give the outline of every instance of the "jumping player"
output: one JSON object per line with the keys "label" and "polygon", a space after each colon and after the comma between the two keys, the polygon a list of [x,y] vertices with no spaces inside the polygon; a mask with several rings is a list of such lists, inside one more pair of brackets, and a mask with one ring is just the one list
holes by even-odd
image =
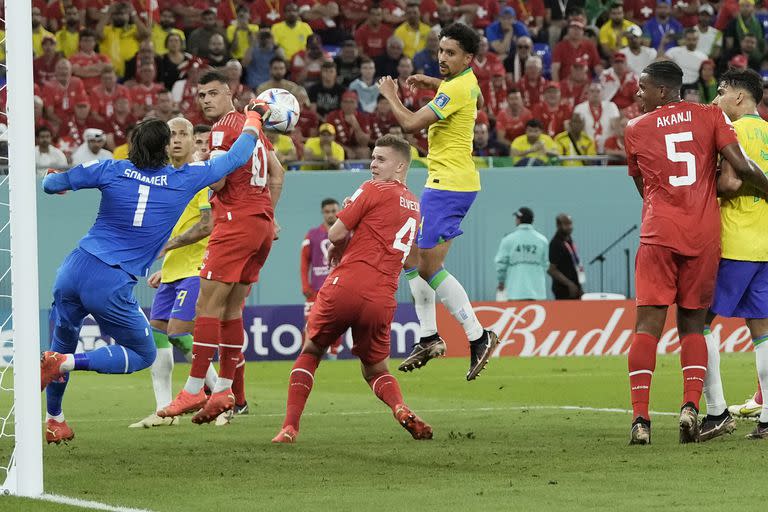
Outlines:
{"label": "jumping player", "polygon": [[377,140],[373,153],[371,167],[372,180],[365,182],[355,193],[329,231],[331,265],[338,263],[323,284],[309,318],[308,338],[290,373],[286,416],[282,428],[272,443],[294,443],[298,435],[300,418],[314,383],[314,374],[326,349],[351,326],[354,342],[352,352],[360,358],[363,376],[376,396],[389,406],[398,422],[416,439],[432,439],[432,429],[405,406],[397,380],[388,371],[391,324],[396,307],[395,295],[400,269],[411,248],[419,221],[419,205],[415,197],[404,184],[410,162],[410,144],[398,136],[387,135]]}
{"label": "jumping player", "polygon": [[498,335],[483,328],[479,322],[465,290],[456,278],[449,273],[443,265],[453,240],[463,233],[460,225],[480,190],[479,174],[472,158],[474,127],[478,104],[482,99],[478,83],[470,65],[481,41],[475,30],[461,23],[453,23],[441,31],[438,55],[439,67],[443,80],[418,74],[408,78],[407,83],[411,88],[436,90],[435,98],[415,113],[407,109],[398,97],[398,85],[388,76],[379,81],[380,92],[391,104],[393,114],[405,132],[413,133],[428,128],[428,180],[420,200],[422,220],[418,235],[417,248],[405,262],[404,270],[413,294],[421,328],[420,340],[399,367],[400,371],[410,371],[425,365],[429,360],[445,353],[446,345],[437,332],[435,301],[436,295],[465,330],[470,346],[470,366],[466,376],[467,380],[474,380],[484,368],[498,343]]}
{"label": "jumping player", "polygon": [[[226,179],[213,186],[215,192],[211,200],[214,225],[200,273],[201,285],[194,331],[193,358],[188,381],[172,403],[158,412],[159,417],[175,416],[200,409],[191,421],[198,423],[208,423],[244,399],[243,389],[233,388],[233,382],[244,382],[236,373],[245,371],[242,350],[244,335],[242,309],[252,284],[258,281],[259,273],[267,258],[277,229],[274,220],[274,209],[279,199],[283,181],[283,170],[268,139],[261,131],[251,160]],[[212,157],[228,149],[232,144],[245,119],[235,108],[226,77],[215,71],[204,74],[199,80],[198,101],[206,117],[216,121],[211,130],[210,140]],[[206,370],[219,348],[219,377],[209,399],[203,388]]]}
{"label": "jumping player", "polygon": [[712,298],[720,253],[720,217],[716,194],[716,168],[718,152],[731,165],[740,179],[748,180],[761,190],[768,191],[768,181],[756,165],[745,159],[729,120],[718,107],[681,101],[679,93],[682,82],[682,69],[671,61],[650,63],[641,74],[638,93],[645,115],[630,121],[625,136],[629,172],[643,200],[643,213],[639,246],[636,258],[636,290],[637,316],[635,333],[629,353],[628,364],[634,420],[632,425],[630,444],[650,444],[650,418],[648,407],[651,380],[655,366],[657,346],[670,304],[676,304],[684,389],[679,425],[681,443],[698,442],[698,410],[707,364],[707,349],[703,334],[705,315]]}

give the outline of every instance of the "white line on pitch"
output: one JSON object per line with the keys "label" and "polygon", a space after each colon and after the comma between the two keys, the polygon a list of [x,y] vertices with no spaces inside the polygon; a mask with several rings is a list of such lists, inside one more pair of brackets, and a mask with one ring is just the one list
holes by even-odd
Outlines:
{"label": "white line on pitch", "polygon": [[141,509],[128,507],[116,506],[94,501],[85,500],[58,495],[48,494],[44,494],[38,499],[45,501],[74,506],[90,509],[111,512],[153,512],[147,509]]}

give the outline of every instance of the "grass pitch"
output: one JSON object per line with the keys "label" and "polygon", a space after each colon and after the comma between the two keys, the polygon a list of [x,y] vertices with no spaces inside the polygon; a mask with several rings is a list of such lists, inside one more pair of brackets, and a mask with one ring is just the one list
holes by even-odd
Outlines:
{"label": "grass pitch", "polygon": [[[558,408],[564,406],[625,409],[630,406],[625,357],[494,359],[477,382],[465,382],[466,360],[441,359],[409,375],[396,372],[408,405],[435,428],[435,440],[414,442],[362,380],[357,361],[323,361],[318,371],[296,446],[269,444],[282,422],[290,363],[257,363],[248,365],[246,375],[251,413],[222,428],[192,425],[187,415],[179,426],[129,430],[126,426],[154,409],[149,372],[128,376],[74,375],[64,403],[66,418],[77,434],[72,444],[44,447],[46,492],[113,505],[163,511],[220,510],[228,511],[282,510],[385,511],[398,510],[628,510],[632,508],[699,510],[703,503],[760,503],[763,494],[753,471],[768,462],[768,444],[742,439],[754,424],[741,421],[735,435],[698,445],[677,445],[677,416],[655,415],[651,447],[627,447],[630,413]],[[652,396],[652,410],[677,412],[682,388],[677,356],[659,357]],[[723,355],[723,377],[730,402],[740,401],[752,393],[755,383],[754,356],[750,354]],[[0,511],[69,511],[77,508],[13,498],[0,498]],[[189,366],[178,365],[175,374],[176,390],[181,386]]]}

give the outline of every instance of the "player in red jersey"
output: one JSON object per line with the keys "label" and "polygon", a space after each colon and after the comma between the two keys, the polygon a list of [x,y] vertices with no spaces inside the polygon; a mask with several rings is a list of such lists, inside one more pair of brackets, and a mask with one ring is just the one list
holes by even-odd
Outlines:
{"label": "player in red jersey", "polygon": [[404,403],[398,382],[388,371],[391,324],[396,307],[395,294],[402,265],[411,249],[420,217],[418,200],[404,184],[410,162],[410,144],[400,137],[387,135],[377,140],[370,167],[373,179],[364,183],[347,202],[327,235],[332,244],[329,252],[331,264],[338,263],[323,284],[309,317],[308,338],[290,373],[286,415],[282,428],[272,443],[294,443],[298,434],[300,418],[314,383],[314,374],[326,349],[351,326],[354,342],[352,353],[360,357],[363,376],[376,396],[391,408],[398,422],[416,439],[432,439],[432,428],[411,412]]}
{"label": "player in red jersey", "polygon": [[[158,412],[161,417],[174,416],[202,408],[191,420],[196,423],[209,423],[223,412],[245,403],[243,384],[244,361],[241,352],[244,336],[242,309],[252,284],[258,281],[259,273],[267,258],[278,229],[274,219],[274,208],[279,200],[283,181],[283,170],[268,139],[261,131],[260,138],[250,162],[211,187],[215,191],[211,201],[214,226],[203,262],[194,333],[193,359],[189,377],[185,386],[170,405]],[[235,110],[226,77],[214,70],[199,77],[198,100],[206,117],[216,121],[210,129],[211,159],[229,149],[245,121],[245,116]],[[203,389],[205,373],[218,347],[220,364],[219,378],[209,399]]]}
{"label": "player in red jersey", "polygon": [[650,417],[648,409],[651,380],[655,366],[657,345],[666,319],[668,305],[676,304],[684,389],[683,401],[679,421],[680,443],[698,442],[698,410],[707,364],[707,350],[703,333],[705,316],[712,299],[720,255],[720,217],[716,193],[718,152],[730,163],[739,177],[768,194],[768,181],[758,167],[744,156],[729,120],[718,107],[681,101],[679,93],[682,82],[682,70],[670,60],[651,63],[641,74],[638,93],[645,114],[630,121],[625,131],[625,145],[629,171],[643,200],[643,207],[640,243],[636,257],[636,290],[637,316],[635,333],[629,352],[628,365],[634,421],[632,425],[630,444],[650,444]]}

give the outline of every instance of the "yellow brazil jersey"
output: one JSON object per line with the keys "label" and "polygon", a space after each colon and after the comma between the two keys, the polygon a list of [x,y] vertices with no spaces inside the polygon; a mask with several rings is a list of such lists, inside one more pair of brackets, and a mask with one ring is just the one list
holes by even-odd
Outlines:
{"label": "yellow brazil jersey", "polygon": [[621,26],[618,30],[614,28],[610,20],[604,23],[599,30],[598,38],[600,43],[611,51],[616,51],[627,46],[628,42],[627,38],[624,34],[628,32],[635,24],[628,20],[624,19]]}
{"label": "yellow brazil jersey", "polygon": [[[545,134],[541,134],[539,140],[543,146],[542,150],[531,153],[524,157],[513,157],[513,162],[516,164],[524,158],[531,159],[536,159],[546,163],[551,159],[547,152],[554,153],[559,153],[559,147],[552,138]],[[531,150],[534,145],[528,140],[528,136],[524,134],[515,138],[510,145],[511,149],[521,152],[526,152]]]}
{"label": "yellow brazil jersey", "polygon": [[243,59],[247,51],[251,45],[251,38],[255,36],[259,31],[259,26],[256,24],[248,24],[248,31],[243,30],[237,31],[237,48],[234,47],[234,38],[237,28],[236,21],[227,27],[226,32],[227,41],[229,42],[232,57],[239,60]]}
{"label": "yellow brazil jersey", "polygon": [[425,48],[427,39],[432,27],[420,21],[418,28],[414,30],[406,21],[396,28],[393,35],[397,36],[403,41],[404,45],[403,53],[410,58],[413,59],[416,54]]}
{"label": "yellow brazil jersey", "polygon": [[296,23],[294,27],[290,27],[287,23],[283,21],[276,24],[271,27],[271,31],[276,44],[283,48],[286,60],[289,61],[296,53],[305,49],[307,39],[313,32],[311,28],[307,23],[300,21]]}
{"label": "yellow brazil jersey", "polygon": [[[730,199],[723,199],[721,203],[722,239],[722,258],[744,261],[768,261],[768,203],[765,198],[759,197],[757,190],[745,184],[738,197]],[[748,157],[758,164],[764,172],[768,172],[768,123],[756,115],[746,115],[737,120],[733,124],[739,142]],[[754,191],[756,195],[749,195]]]}
{"label": "yellow brazil jersey", "polygon": [[[207,237],[197,242],[171,251],[165,255],[162,266],[162,282],[167,283],[198,275],[199,271],[209,238]],[[205,188],[198,192],[188,204],[173,229],[171,239],[186,231],[199,222],[202,210],[210,209],[209,196],[209,189]]]}
{"label": "yellow brazil jersey", "polygon": [[[554,141],[558,148],[560,155],[565,156],[576,156],[597,155],[595,143],[586,133],[582,131],[575,145],[567,130],[558,134],[554,137]],[[581,161],[572,161],[567,160],[559,162],[561,166],[582,166],[585,164]]]}
{"label": "yellow brazil jersey", "polygon": [[123,28],[115,27],[111,25],[104,26],[103,38],[99,44],[100,52],[110,58],[113,65],[118,76],[123,77],[125,72],[125,63],[135,56],[139,49],[138,36],[138,30],[136,26],[132,24]]}
{"label": "yellow brazil jersey", "polygon": [[178,35],[184,44],[186,40],[184,32],[178,29],[174,28],[167,30],[158,24],[152,25],[151,38],[155,49],[155,53],[161,56],[165,55],[168,51],[166,47],[166,40],[170,34],[174,34]]}
{"label": "yellow brazil jersey", "polygon": [[469,68],[457,76],[443,81],[437,91],[435,98],[427,106],[440,118],[428,128],[428,177],[426,187],[435,189],[462,192],[480,191],[480,178],[472,157],[473,147],[474,126],[477,110],[477,99],[480,94],[480,89],[473,70]]}
{"label": "yellow brazil jersey", "polygon": [[62,52],[67,59],[79,51],[79,32],[71,32],[64,28],[55,33],[58,47],[58,50]]}
{"label": "yellow brazil jersey", "polygon": [[47,36],[52,37],[55,39],[55,35],[39,26],[37,30],[33,30],[32,34],[33,42],[33,57],[37,57],[41,56],[43,52],[42,47],[42,39]]}
{"label": "yellow brazil jersey", "polygon": [[[322,148],[320,137],[310,137],[304,144],[304,160],[310,160],[323,159],[326,157],[325,152]],[[331,141],[331,156],[333,159],[341,162],[345,160],[345,152],[342,146],[334,141]],[[300,170],[328,170],[328,165],[320,164],[318,165],[303,165]]]}

